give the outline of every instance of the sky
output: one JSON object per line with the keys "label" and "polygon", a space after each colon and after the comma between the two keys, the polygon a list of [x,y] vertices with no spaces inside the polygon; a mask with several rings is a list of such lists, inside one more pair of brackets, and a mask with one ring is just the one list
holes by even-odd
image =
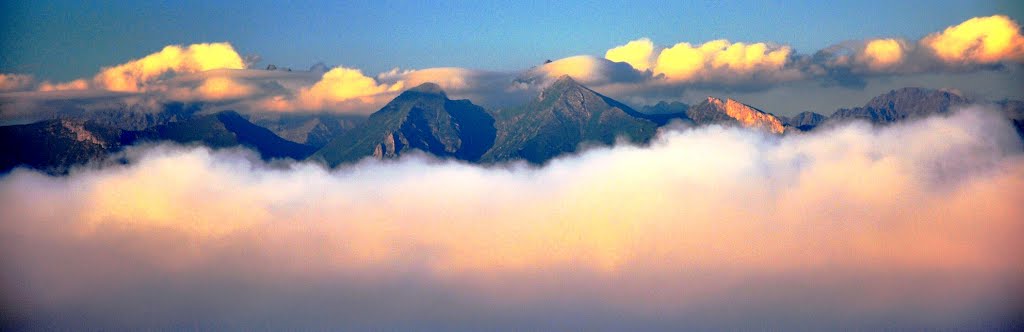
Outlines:
{"label": "sky", "polygon": [[55,108],[98,109],[114,104],[159,104],[169,102],[207,102],[209,110],[234,110],[246,113],[287,112],[330,112],[369,115],[403,90],[428,82],[438,83],[450,96],[496,110],[523,105],[556,78],[567,74],[592,89],[638,109],[664,100],[697,104],[709,96],[735,99],[780,116],[812,111],[827,115],[839,108],[857,107],[880,94],[907,86],[953,91],[977,102],[1024,98],[1024,35],[1021,30],[1022,5],[1010,2],[848,2],[830,5],[816,2],[517,2],[513,5],[493,2],[311,2],[302,4],[207,2],[82,3],[82,2],[4,2],[0,51],[0,123],[26,123]]}
{"label": "sky", "polygon": [[972,17],[1001,13],[1021,21],[1022,6],[1011,1],[844,1],[838,3],[815,1],[726,1],[722,2],[644,1],[580,1],[576,2],[518,1],[513,3],[488,1],[427,2],[417,1],[313,1],[294,3],[274,1],[174,1],[164,2],[6,1],[0,4],[0,73],[30,73],[44,79],[65,81],[90,75],[100,67],[118,64],[170,45],[230,41],[242,55],[260,55],[263,67],[268,64],[304,69],[318,62],[357,68],[373,74],[396,68],[460,67],[490,70],[515,70],[532,67],[546,60],[582,54],[602,55],[609,48],[644,36],[664,44],[680,42],[700,43],[721,38],[745,42],[772,42],[788,44],[799,52],[810,53],[845,40],[879,37],[917,38]]}

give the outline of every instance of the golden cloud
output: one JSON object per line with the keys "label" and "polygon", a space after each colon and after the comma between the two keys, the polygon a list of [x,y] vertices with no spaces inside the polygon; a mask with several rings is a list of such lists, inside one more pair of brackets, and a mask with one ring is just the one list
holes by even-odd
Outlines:
{"label": "golden cloud", "polygon": [[1021,34],[1021,27],[1015,22],[1005,15],[995,15],[993,16],[972,18],[958,25],[949,27],[943,31],[928,35],[920,41],[920,45],[929,50],[938,58],[950,64],[988,64],[1006,61],[1024,62],[1024,38]]}
{"label": "golden cloud", "polygon": [[215,100],[236,99],[246,97],[252,94],[256,89],[246,84],[241,83],[233,79],[226,77],[212,77],[204,80],[196,89],[196,92],[205,99]]}
{"label": "golden cloud", "polygon": [[606,59],[617,62],[626,62],[639,71],[645,71],[652,67],[652,62],[655,48],[653,42],[647,38],[636,39],[625,44],[608,50],[605,55]]}
{"label": "golden cloud", "polygon": [[694,46],[688,43],[679,43],[669,48],[664,49],[658,56],[653,70],[655,74],[662,74],[670,80],[679,81],[695,81],[717,79],[745,79],[759,73],[770,74],[782,72],[793,50],[788,46],[771,46],[765,43],[746,44],[741,42],[733,43],[723,39],[707,42],[698,46]]}
{"label": "golden cloud", "polygon": [[308,87],[300,88],[294,98],[290,98],[283,96],[275,96],[262,101],[261,106],[271,110],[283,111],[306,110],[326,110],[347,112],[354,111],[364,111],[366,107],[374,107],[384,103],[388,97],[402,90],[405,85],[405,81],[399,81],[393,84],[378,83],[374,78],[364,75],[361,70],[343,67],[336,67],[324,73],[319,81]]}
{"label": "golden cloud", "polygon": [[242,69],[246,67],[242,58],[229,43],[203,43],[190,45],[186,47],[175,45],[167,46],[160,51],[126,63],[104,69],[94,77],[93,81],[100,86],[108,90],[134,92],[146,90],[146,85],[160,78],[169,73],[194,73],[216,69]]}
{"label": "golden cloud", "polygon": [[41,83],[37,89],[39,91],[58,91],[81,90],[85,90],[89,89],[89,82],[84,79],[78,79],[68,82],[59,83],[55,83],[45,82]]}
{"label": "golden cloud", "polygon": [[869,69],[875,71],[881,71],[892,68],[902,62],[905,54],[903,43],[896,39],[876,39],[868,41],[865,45],[864,48],[857,56],[857,60],[868,66]]}

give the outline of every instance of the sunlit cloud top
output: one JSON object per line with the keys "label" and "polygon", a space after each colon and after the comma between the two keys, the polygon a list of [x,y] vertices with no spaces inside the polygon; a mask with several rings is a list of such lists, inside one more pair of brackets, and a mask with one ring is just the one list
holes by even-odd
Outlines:
{"label": "sunlit cloud top", "polygon": [[426,82],[436,82],[456,98],[471,98],[481,103],[500,106],[522,102],[522,98],[535,93],[557,77],[568,75],[589,86],[616,97],[643,98],[649,95],[668,95],[692,88],[767,90],[780,83],[809,82],[825,85],[843,81],[845,87],[860,88],[865,80],[876,77],[975,72],[1019,68],[1024,62],[1024,40],[1019,23],[1005,14],[971,18],[915,40],[882,36],[841,42],[811,53],[801,52],[784,42],[717,39],[702,41],[669,41],[663,45],[651,38],[643,37],[612,46],[601,55],[574,55],[515,70],[498,71],[457,67],[416,68],[396,68],[376,74],[345,64],[329,67],[319,64],[308,70],[246,68],[263,57],[244,56],[229,42],[171,45],[137,59],[102,68],[92,77],[63,82],[39,81],[29,73],[5,73],[0,76],[0,93],[8,92],[7,98],[46,98],[47,93],[66,91],[123,92],[139,94],[151,100],[216,101],[242,111],[271,112],[318,112],[323,111],[366,114],[377,109],[404,89]]}

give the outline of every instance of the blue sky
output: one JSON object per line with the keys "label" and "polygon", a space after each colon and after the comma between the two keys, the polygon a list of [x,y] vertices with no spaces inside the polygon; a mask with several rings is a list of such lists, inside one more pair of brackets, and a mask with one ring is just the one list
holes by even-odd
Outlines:
{"label": "blue sky", "polygon": [[653,1],[581,1],[572,3],[540,1],[493,2],[487,1],[434,2],[414,1],[370,1],[281,3],[277,2],[182,1],[150,2],[11,1],[0,4],[0,30],[3,34],[0,46],[0,72],[30,73],[44,79],[65,80],[93,75],[99,67],[117,64],[155,52],[166,45],[229,40],[240,53],[261,55],[263,64],[306,68],[316,62],[360,68],[371,74],[395,67],[412,68],[451,66],[497,70],[524,69],[546,60],[579,54],[601,55],[609,48],[646,35],[661,45],[726,38],[733,41],[767,41],[792,45],[798,52],[809,53],[844,40],[886,36],[917,38],[972,17],[1002,13],[1021,21],[1022,6],[1008,1],[861,1],[833,4],[816,1],[663,2]]}

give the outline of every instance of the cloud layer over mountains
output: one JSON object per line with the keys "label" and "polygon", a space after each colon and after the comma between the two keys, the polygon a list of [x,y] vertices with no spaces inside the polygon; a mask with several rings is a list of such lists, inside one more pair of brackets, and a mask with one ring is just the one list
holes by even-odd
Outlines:
{"label": "cloud layer over mountains", "polygon": [[520,165],[489,168],[414,156],[391,162],[368,161],[329,172],[314,163],[264,163],[248,151],[159,146],[128,150],[129,165],[92,166],[59,178],[19,169],[0,180],[0,302],[7,323],[31,327],[119,328],[138,329],[161,327],[235,329],[352,327],[468,329],[501,326],[513,329],[802,328],[992,328],[1020,310],[1024,271],[1019,261],[1024,220],[1024,153],[1012,125],[992,111],[972,110],[879,128],[858,123],[797,135],[773,136],[750,130],[715,126],[666,130],[648,147],[597,148],[536,168]]}
{"label": "cloud layer over mountains", "polygon": [[[240,111],[264,112],[269,111],[326,111],[367,114],[377,109],[403,89],[428,81],[437,83],[456,98],[470,98],[486,106],[508,106],[520,103],[553,79],[566,74],[613,97],[639,99],[646,97],[677,98],[687,89],[764,90],[785,82],[814,82],[862,89],[866,79],[916,74],[1016,70],[1024,61],[1024,38],[1018,23],[1003,15],[973,18],[916,40],[888,37],[843,42],[809,54],[800,53],[788,45],[771,42],[739,42],[722,39],[698,43],[681,42],[662,46],[644,37],[610,49],[603,56],[582,55],[564,58],[519,71],[499,72],[462,68],[397,69],[374,76],[358,69],[341,66],[293,73],[281,71],[269,74],[251,73],[265,70],[256,69],[228,43],[173,45],[139,59],[102,69],[93,78],[62,82],[38,82],[29,74],[0,73],[0,112],[13,113],[41,105],[38,100],[111,96],[111,92],[128,92],[149,100],[202,101],[215,102]],[[200,81],[178,79],[197,73],[205,77]],[[66,90],[87,91],[73,94],[59,93]]]}

